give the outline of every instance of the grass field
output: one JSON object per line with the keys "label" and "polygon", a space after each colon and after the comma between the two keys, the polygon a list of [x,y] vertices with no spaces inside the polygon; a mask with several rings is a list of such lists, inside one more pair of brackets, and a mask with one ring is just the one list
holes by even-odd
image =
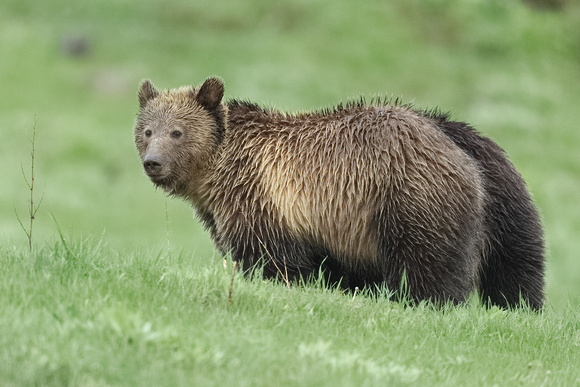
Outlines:
{"label": "grass field", "polygon": [[579,383],[580,314],[577,307],[569,306],[557,312],[550,308],[541,314],[524,311],[485,310],[474,302],[464,306],[435,310],[425,305],[413,308],[364,295],[348,296],[315,283],[307,287],[286,288],[278,283],[235,277],[231,306],[228,301],[231,267],[210,266],[189,254],[154,255],[139,251],[124,254],[92,243],[59,241],[30,254],[7,249],[3,250],[2,313],[0,317],[0,377],[5,385],[134,385],[145,386],[201,385],[263,386],[280,385],[312,386],[395,385],[552,385],[573,386]]}
{"label": "grass field", "polygon": [[[6,385],[478,385],[580,385],[580,205],[580,130],[580,4],[571,0],[558,9],[535,8],[518,0],[416,0],[389,2],[267,1],[224,2],[201,0],[88,2],[4,0],[0,5],[0,128],[0,169],[3,177],[0,202],[0,384]],[[395,96],[418,107],[448,109],[454,118],[470,122],[504,147],[527,181],[543,217],[549,249],[547,307],[542,314],[481,308],[475,301],[461,307],[435,310],[425,305],[412,308],[359,294],[354,298],[316,284],[300,289],[236,276],[231,307],[227,300],[230,276],[187,204],[156,191],[143,173],[133,143],[132,129],[137,109],[136,90],[141,79],[150,78],[160,89],[199,83],[212,74],[224,78],[227,98],[237,97],[291,111],[325,107],[360,96]],[[29,193],[22,173],[29,175],[32,128],[36,125],[35,178],[37,202],[44,197],[34,223],[33,252],[27,250],[27,238],[16,219],[15,209],[24,220]],[[87,50],[75,53],[75,42],[84,42]]]}

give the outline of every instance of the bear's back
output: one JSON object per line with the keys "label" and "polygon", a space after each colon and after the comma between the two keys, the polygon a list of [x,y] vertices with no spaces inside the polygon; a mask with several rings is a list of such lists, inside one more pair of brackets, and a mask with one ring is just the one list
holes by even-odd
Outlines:
{"label": "bear's back", "polygon": [[278,217],[277,221],[285,223],[292,233],[310,240],[320,241],[336,256],[352,265],[362,261],[375,261],[379,258],[377,224],[379,217],[392,217],[415,225],[422,232],[435,239],[457,231],[448,229],[459,224],[464,211],[476,213],[481,209],[483,196],[480,177],[475,163],[449,139],[428,119],[403,106],[359,106],[333,111],[290,116],[275,112],[257,111],[247,114],[245,120],[231,112],[230,128],[224,144],[224,152],[217,175],[223,182],[216,187],[223,187],[221,200],[227,200],[223,190],[234,189],[245,191],[243,200],[238,196],[238,203],[254,203],[238,210],[242,212],[253,211],[252,207],[271,206]]}

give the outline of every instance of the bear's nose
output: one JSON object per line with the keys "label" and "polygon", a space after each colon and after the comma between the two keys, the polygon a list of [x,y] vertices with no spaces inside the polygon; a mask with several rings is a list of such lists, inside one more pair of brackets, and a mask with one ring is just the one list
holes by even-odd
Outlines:
{"label": "bear's nose", "polygon": [[162,165],[158,157],[152,156],[146,156],[144,160],[143,161],[143,165],[145,170],[147,174],[152,175],[158,174],[161,170],[162,169]]}

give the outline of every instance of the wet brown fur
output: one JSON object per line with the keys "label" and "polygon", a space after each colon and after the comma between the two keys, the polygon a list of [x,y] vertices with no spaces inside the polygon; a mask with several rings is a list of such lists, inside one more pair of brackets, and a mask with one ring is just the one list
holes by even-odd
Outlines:
{"label": "wet brown fur", "polygon": [[[140,156],[152,181],[170,193],[190,200],[222,253],[228,253],[247,270],[261,264],[266,278],[287,275],[293,278],[310,275],[322,269],[332,281],[339,281],[347,288],[385,284],[392,290],[399,290],[405,277],[412,299],[461,302],[475,289],[486,290],[480,279],[488,274],[487,259],[494,244],[488,216],[492,199],[487,189],[486,167],[461,144],[462,135],[444,127],[448,120],[396,104],[351,104],[331,110],[291,115],[235,100],[223,103],[223,82],[211,77],[199,88],[186,87],[168,91],[158,91],[146,80],[139,93],[140,111],[135,128],[135,137]],[[491,303],[502,304],[501,300],[493,299]]]}

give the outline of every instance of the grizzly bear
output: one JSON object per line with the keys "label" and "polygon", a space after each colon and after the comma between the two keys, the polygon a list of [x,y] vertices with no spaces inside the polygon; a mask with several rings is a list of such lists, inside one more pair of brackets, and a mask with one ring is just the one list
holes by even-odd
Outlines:
{"label": "grizzly bear", "polygon": [[419,111],[397,102],[353,102],[330,109],[297,114],[289,114],[235,99],[223,103],[224,83],[216,78],[209,78],[201,86],[159,91],[148,81],[143,82],[138,93],[140,109],[134,131],[136,144],[145,172],[155,185],[174,195],[190,201],[221,253],[228,254],[247,271],[256,267],[263,268],[263,277],[295,280],[321,273],[330,281],[345,289],[386,287],[399,296],[403,291],[414,301],[429,300],[436,304],[464,302],[476,289],[486,306],[515,307],[522,301],[534,309],[541,309],[544,298],[544,242],[540,219],[523,180],[500,147],[465,123],[451,121],[447,115],[432,111]]}

